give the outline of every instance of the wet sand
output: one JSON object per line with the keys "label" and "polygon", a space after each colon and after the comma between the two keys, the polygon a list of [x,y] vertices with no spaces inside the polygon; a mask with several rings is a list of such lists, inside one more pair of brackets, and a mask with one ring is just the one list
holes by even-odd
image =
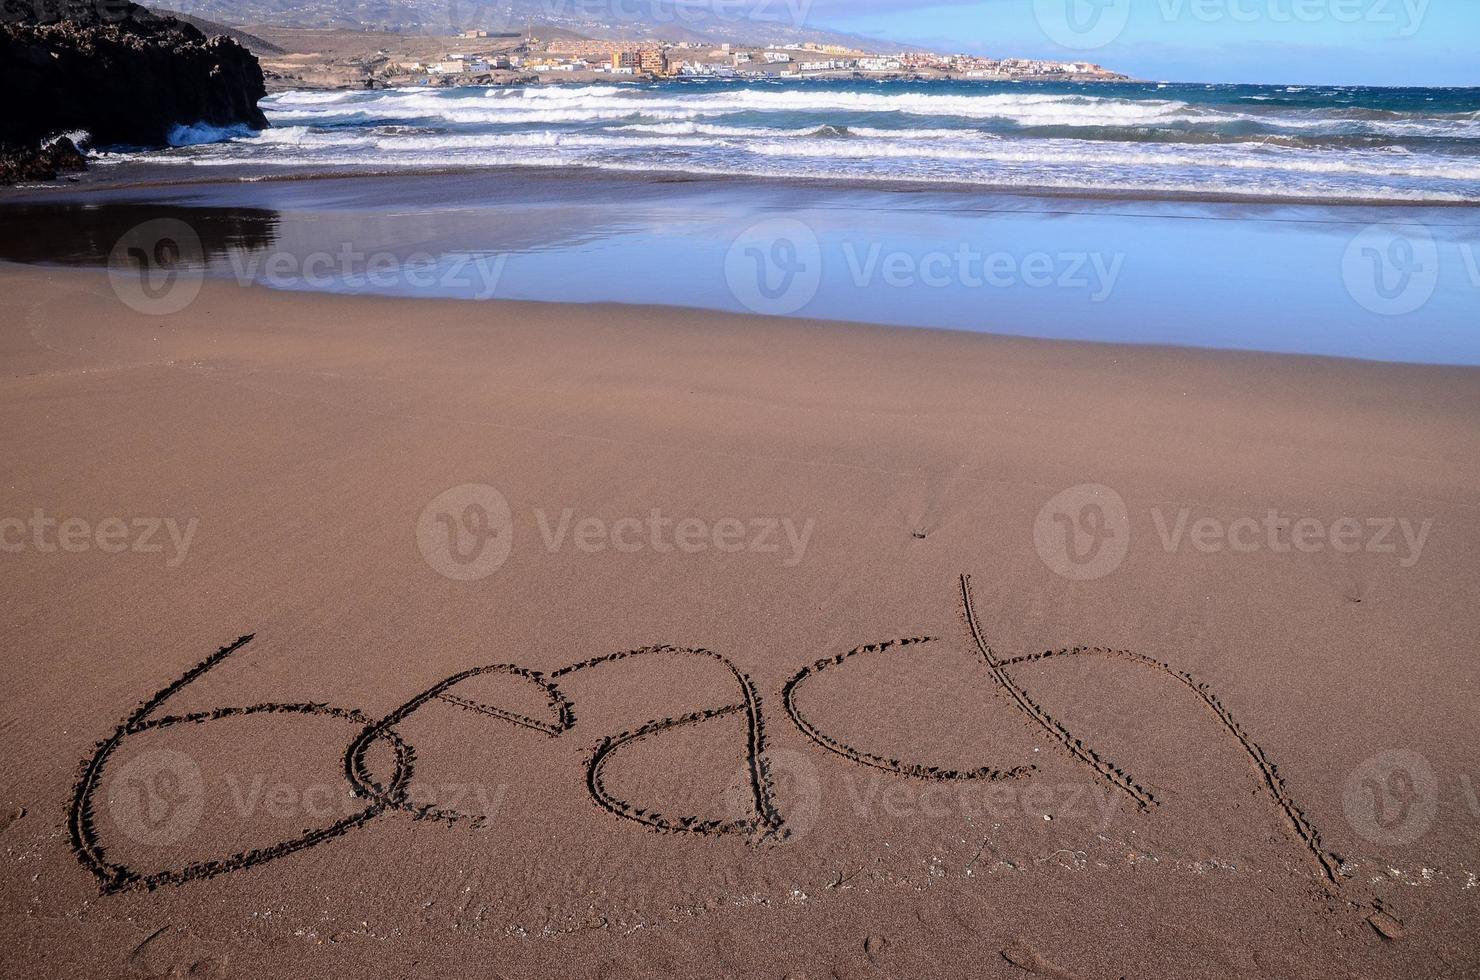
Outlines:
{"label": "wet sand", "polygon": [[[75,187],[13,192],[0,199],[0,261],[102,265],[129,230],[165,218],[183,224],[210,276],[284,289],[456,298],[658,305],[1098,342],[1165,344],[1420,363],[1480,365],[1480,334],[1471,328],[1480,282],[1471,208],[1346,206],[1064,198],[730,179],[660,179],[651,175],[518,171],[333,179],[185,182],[193,168],[153,165],[177,183],[169,186]],[[1400,260],[1409,250],[1426,273],[1404,276]],[[757,261],[764,262],[773,290],[757,290]],[[372,274],[381,259],[390,261],[391,274]],[[799,272],[788,276],[779,261],[789,258]]]}
{"label": "wet sand", "polygon": [[119,303],[102,271],[0,265],[5,473],[0,502],[7,682],[0,722],[4,975],[881,976],[1463,976],[1480,970],[1475,731],[1480,371],[1243,353],[1084,344],[630,306],[484,303],[280,292],[210,279],[182,313],[144,316]]}

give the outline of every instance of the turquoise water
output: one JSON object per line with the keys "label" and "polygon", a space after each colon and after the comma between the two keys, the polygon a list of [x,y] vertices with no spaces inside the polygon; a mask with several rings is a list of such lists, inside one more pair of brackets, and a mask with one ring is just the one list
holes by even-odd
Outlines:
{"label": "turquoise water", "polygon": [[1157,196],[1196,194],[1232,199],[1412,201],[1480,201],[1480,90],[1085,83],[779,81],[771,82],[678,82],[497,88],[407,89],[366,92],[287,92],[263,103],[274,128],[257,135],[196,128],[179,131],[175,150],[104,154],[104,164],[145,161],[203,170],[224,166],[320,172],[395,171],[494,166],[585,167],[642,172],[826,178],[884,184],[947,183],[999,190],[1031,188]]}

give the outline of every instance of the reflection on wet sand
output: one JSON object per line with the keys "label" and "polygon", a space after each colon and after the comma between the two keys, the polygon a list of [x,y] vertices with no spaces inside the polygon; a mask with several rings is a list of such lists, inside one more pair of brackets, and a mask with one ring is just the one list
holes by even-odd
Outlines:
{"label": "reflection on wet sand", "polygon": [[[0,202],[0,261],[101,264],[129,230],[154,219],[176,219],[198,232],[206,274],[279,289],[463,299],[638,304],[937,328],[1054,339],[1267,351],[1420,363],[1480,365],[1480,335],[1471,329],[1477,284],[1474,211],[1460,208],[1338,207],[1042,198],[922,189],[902,191],[745,181],[484,172],[478,173],[74,189]],[[1427,274],[1405,289],[1401,306],[1384,294],[1394,284],[1379,263],[1409,241]],[[156,255],[146,243],[135,248],[128,272],[169,266],[169,248]]]}
{"label": "reflection on wet sand", "polygon": [[278,213],[270,209],[247,207],[200,208],[165,204],[115,203],[96,205],[72,203],[14,205],[4,209],[5,234],[0,235],[0,260],[30,264],[46,263],[79,266],[105,266],[116,245],[143,223],[165,219],[186,223],[199,239],[203,258],[209,263],[233,253],[259,252],[271,249],[277,241]]}

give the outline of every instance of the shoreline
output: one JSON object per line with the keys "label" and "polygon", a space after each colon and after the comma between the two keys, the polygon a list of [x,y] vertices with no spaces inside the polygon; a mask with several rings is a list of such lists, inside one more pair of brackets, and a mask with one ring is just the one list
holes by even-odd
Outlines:
{"label": "shoreline", "polygon": [[[0,239],[0,261],[103,267],[125,236],[148,233],[160,217],[199,240],[186,264],[206,274],[291,291],[450,298],[609,303],[809,317],[881,325],[1101,342],[1300,353],[1394,362],[1480,364],[1480,342],[1468,328],[1475,295],[1471,209],[1162,202],[960,194],[928,187],[909,192],[749,179],[665,180],[644,173],[611,180],[574,180],[568,169],[460,172],[437,179],[416,175],[94,188],[69,194],[52,191],[0,200],[8,231]],[[1432,239],[1439,265],[1405,316],[1389,316],[1362,251],[1410,224]],[[765,247],[792,242],[803,265],[785,295],[760,291],[756,273],[777,274]]]}
{"label": "shoreline", "polygon": [[[966,197],[974,196],[1123,203],[1150,203],[1351,208],[1480,209],[1480,199],[1427,199],[1294,196],[1177,191],[1082,188],[1053,186],[995,185],[962,182],[911,180],[870,180],[848,177],[780,177],[700,171],[659,172],[650,169],[594,167],[583,165],[479,165],[430,168],[345,166],[335,170],[309,169],[294,173],[236,165],[142,162],[103,164],[93,161],[86,173],[64,181],[0,186],[0,204],[82,191],[142,190],[175,187],[375,179],[519,175],[533,178],[577,180],[599,178],[613,182],[647,185],[712,183],[719,186],[806,187],[883,192],[911,195],[935,192]],[[146,169],[150,173],[113,182],[100,176],[115,167]],[[208,174],[190,175],[192,169],[216,171]]]}
{"label": "shoreline", "polygon": [[[934,335],[939,342],[970,338],[990,344],[1027,345],[1026,350],[1042,347],[1042,354],[1050,356],[1056,351],[1085,356],[1100,354],[1113,360],[1133,352],[1152,357],[1197,359],[1231,357],[1237,370],[1284,367],[1299,370],[1293,362],[1308,362],[1312,371],[1324,364],[1336,370],[1344,366],[1454,373],[1454,380],[1480,379],[1480,364],[1388,360],[1350,355],[1199,346],[1188,344],[1097,339],[1085,340],[1017,333],[984,331],[941,325],[904,325],[880,321],[831,319],[805,315],[772,316],[710,307],[641,302],[495,298],[472,300],[457,297],[351,293],[311,289],[280,288],[254,281],[241,281],[225,270],[206,276],[204,282],[219,288],[245,290],[251,295],[425,304],[450,316],[469,309],[485,310],[496,319],[501,312],[515,317],[532,312],[558,319],[564,314],[639,321],[649,319],[695,323],[716,316],[736,321],[736,326],[781,325],[804,331],[822,330],[836,336],[858,330],[882,343],[892,336]],[[0,276],[57,275],[84,277],[77,280],[95,287],[107,283],[109,272],[77,263],[18,262],[0,258]]]}

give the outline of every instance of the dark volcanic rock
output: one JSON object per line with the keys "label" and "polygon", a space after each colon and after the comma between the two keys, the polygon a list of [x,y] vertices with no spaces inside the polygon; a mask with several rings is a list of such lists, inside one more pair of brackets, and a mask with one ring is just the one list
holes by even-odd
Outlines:
{"label": "dark volcanic rock", "polygon": [[9,150],[0,145],[0,184],[54,180],[61,173],[86,171],[86,160],[70,138],[63,137],[32,148]]}
{"label": "dark volcanic rock", "polygon": [[254,55],[226,37],[207,38],[191,25],[156,15],[135,4],[116,0],[0,0],[0,89],[7,103],[0,117],[0,146],[34,149],[48,136],[85,129],[94,145],[163,146],[175,125],[202,123],[217,126],[244,125],[259,129],[268,125],[256,102],[266,94],[262,71]]}

